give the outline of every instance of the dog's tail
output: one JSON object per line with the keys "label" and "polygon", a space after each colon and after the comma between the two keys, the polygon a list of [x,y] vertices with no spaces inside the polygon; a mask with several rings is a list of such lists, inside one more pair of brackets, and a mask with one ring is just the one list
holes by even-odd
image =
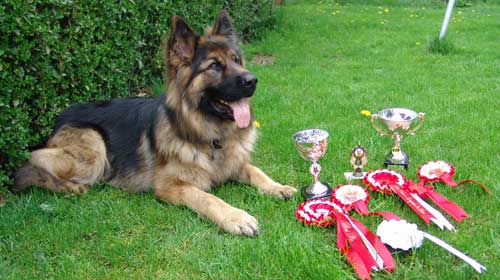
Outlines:
{"label": "dog's tail", "polygon": [[28,161],[21,168],[15,172],[14,177],[14,183],[12,187],[11,186],[11,191],[15,192],[19,192],[23,191],[32,186],[49,187],[54,187],[59,184],[60,184],[59,180],[41,168],[34,165]]}

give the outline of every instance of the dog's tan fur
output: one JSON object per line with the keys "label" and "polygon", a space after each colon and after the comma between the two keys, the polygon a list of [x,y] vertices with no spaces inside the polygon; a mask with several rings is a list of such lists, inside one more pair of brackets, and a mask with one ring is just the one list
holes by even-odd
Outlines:
{"label": "dog's tan fur", "polygon": [[[47,143],[47,147],[33,152],[29,161],[18,172],[16,178],[16,188],[21,189],[29,185],[35,185],[56,191],[86,192],[90,185],[100,182],[107,182],[112,185],[132,192],[145,191],[152,189],[158,199],[174,204],[187,206],[215,223],[227,232],[252,236],[258,234],[258,224],[256,219],[241,209],[235,208],[208,192],[212,186],[231,180],[255,186],[261,193],[275,196],[284,199],[291,197],[296,191],[293,187],[282,185],[272,180],[259,169],[251,164],[251,154],[257,135],[253,125],[244,129],[237,128],[233,121],[215,122],[206,118],[202,112],[196,109],[201,97],[201,92],[211,84],[219,82],[224,77],[206,71],[190,80],[191,74],[189,63],[194,55],[195,46],[201,47],[208,42],[236,40],[234,34],[220,34],[221,26],[228,24],[229,17],[226,12],[221,12],[214,27],[206,32],[205,37],[188,36],[193,33],[189,26],[180,18],[174,17],[172,21],[172,34],[165,50],[166,74],[169,84],[164,104],[173,110],[175,122],[166,113],[157,113],[153,143],[149,141],[146,133],[142,134],[136,149],[138,164],[133,170],[121,171],[120,176],[112,176],[114,167],[109,163],[113,156],[107,151],[106,140],[95,128],[66,125],[57,129]],[[211,50],[209,55],[225,63],[226,71],[230,74],[245,72],[244,63],[234,63],[236,54],[231,50]],[[187,25],[187,30],[179,30],[179,24]],[[216,138],[220,147],[214,147],[213,142]],[[208,67],[202,63],[200,67]]]}

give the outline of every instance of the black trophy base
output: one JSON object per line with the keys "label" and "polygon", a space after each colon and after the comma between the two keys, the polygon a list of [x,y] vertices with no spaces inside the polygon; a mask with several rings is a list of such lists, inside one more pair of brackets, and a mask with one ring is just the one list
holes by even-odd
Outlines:
{"label": "black trophy base", "polygon": [[401,166],[403,166],[405,170],[408,170],[409,163],[409,159],[405,152],[404,154],[403,152],[403,157],[401,160],[397,160],[393,159],[393,154],[391,153],[389,153],[388,157],[384,162],[384,168],[386,168],[390,165]]}
{"label": "black trophy base", "polygon": [[309,186],[304,187],[301,189],[301,193],[305,201],[306,200],[312,200],[320,198],[330,198],[332,194],[332,190],[329,184],[325,182],[320,182],[323,184],[328,188],[324,193],[318,194],[309,193],[307,190],[309,187]]}

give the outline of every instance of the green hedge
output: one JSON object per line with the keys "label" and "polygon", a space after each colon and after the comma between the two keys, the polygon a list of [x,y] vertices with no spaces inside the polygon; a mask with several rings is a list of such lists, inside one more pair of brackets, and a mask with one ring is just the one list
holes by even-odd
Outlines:
{"label": "green hedge", "polygon": [[168,32],[170,17],[175,14],[185,17],[198,32],[212,24],[218,12],[224,7],[230,12],[243,39],[251,39],[273,23],[271,0],[248,1],[244,0],[198,0],[162,1],[154,0],[130,1],[24,0],[3,0],[0,8],[0,191],[12,183],[12,172],[29,157],[29,151],[44,141],[49,134],[55,118],[64,108],[75,102],[98,100],[133,95],[148,88],[154,81],[162,78],[161,42]]}

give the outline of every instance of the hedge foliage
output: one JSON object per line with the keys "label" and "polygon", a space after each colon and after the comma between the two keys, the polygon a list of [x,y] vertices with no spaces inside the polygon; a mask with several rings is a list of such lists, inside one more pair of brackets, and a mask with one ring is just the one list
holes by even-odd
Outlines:
{"label": "hedge foliage", "polygon": [[168,33],[172,14],[183,16],[198,32],[213,23],[218,12],[225,7],[230,12],[243,39],[250,39],[273,23],[272,10],[272,0],[166,0],[117,1],[113,0],[92,1],[64,0],[3,0],[0,7],[0,191],[12,183],[12,172],[29,157],[29,151],[44,141],[49,134],[55,118],[64,108],[75,102],[101,100],[132,95],[145,90],[155,80],[162,79],[161,42]]}

